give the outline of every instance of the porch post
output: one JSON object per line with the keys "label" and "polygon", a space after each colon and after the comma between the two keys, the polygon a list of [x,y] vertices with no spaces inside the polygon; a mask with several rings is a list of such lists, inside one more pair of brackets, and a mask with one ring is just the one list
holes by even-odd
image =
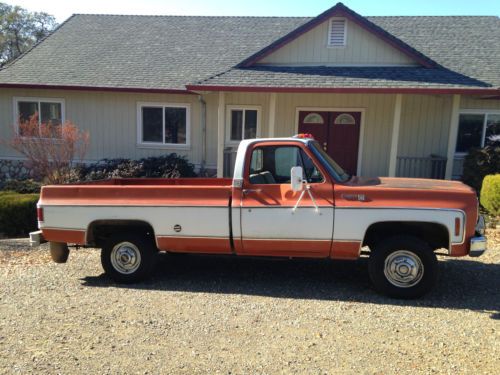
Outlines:
{"label": "porch post", "polygon": [[394,111],[392,132],[391,141],[390,153],[389,166],[389,177],[395,177],[396,175],[397,159],[398,147],[399,133],[401,116],[402,100],[402,94],[396,94]]}
{"label": "porch post", "polygon": [[271,138],[275,136],[275,128],[276,108],[276,93],[271,93],[270,95],[269,104],[269,108],[268,129],[268,136]]}
{"label": "porch post", "polygon": [[225,134],[225,92],[219,92],[218,106],[217,125],[218,129],[217,146],[217,177],[219,178],[223,177],[224,169],[223,171],[224,165],[224,156]]}
{"label": "porch post", "polygon": [[461,96],[458,94],[453,95],[451,116],[450,119],[449,134],[447,154],[446,168],[445,173],[445,179],[450,180],[452,177],[454,157],[458,131],[459,113]]}

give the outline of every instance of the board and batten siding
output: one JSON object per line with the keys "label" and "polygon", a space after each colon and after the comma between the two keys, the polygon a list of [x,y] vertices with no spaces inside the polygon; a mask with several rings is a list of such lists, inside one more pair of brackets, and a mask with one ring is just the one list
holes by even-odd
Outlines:
{"label": "board and batten siding", "polygon": [[320,24],[311,30],[303,34],[286,45],[273,52],[259,61],[260,64],[275,65],[369,65],[417,65],[413,60],[378,37],[360,27],[351,21],[347,20],[346,43],[345,47],[328,47],[329,20]]}
{"label": "board and batten siding", "polygon": [[398,146],[398,156],[417,157],[429,157],[431,154],[441,156],[446,158],[447,152],[452,104],[452,95],[446,95],[440,96],[436,95],[403,95],[400,128]]}
{"label": "board and batten siding", "polygon": [[[100,92],[60,90],[0,89],[0,139],[11,139],[13,135],[14,110],[13,97],[61,98],[65,100],[65,120],[74,122],[80,129],[89,131],[90,137],[90,145],[85,159],[93,161],[105,158],[128,158],[137,159],[145,157],[162,155],[174,152],[181,155],[185,155],[192,163],[200,165],[202,157],[202,133],[200,123],[201,107],[197,95]],[[145,146],[138,144],[137,133],[137,102],[172,103],[186,103],[190,105],[190,121],[191,127],[190,146],[182,148],[163,146]],[[8,145],[0,143],[0,158],[19,157]],[[216,160],[212,159],[208,163],[215,167]]]}

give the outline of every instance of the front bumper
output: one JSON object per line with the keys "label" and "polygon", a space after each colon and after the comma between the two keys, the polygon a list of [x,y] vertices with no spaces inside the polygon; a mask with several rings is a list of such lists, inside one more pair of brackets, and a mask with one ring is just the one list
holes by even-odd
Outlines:
{"label": "front bumper", "polygon": [[478,257],[482,255],[486,250],[486,237],[482,236],[477,236],[470,239],[470,249],[469,256],[474,257]]}

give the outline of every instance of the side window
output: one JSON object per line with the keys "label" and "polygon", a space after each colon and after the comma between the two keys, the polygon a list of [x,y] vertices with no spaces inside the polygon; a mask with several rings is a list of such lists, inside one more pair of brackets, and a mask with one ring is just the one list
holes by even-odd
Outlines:
{"label": "side window", "polygon": [[295,166],[301,166],[304,171],[304,178],[310,183],[316,183],[324,181],[323,177],[310,158],[299,147],[293,146],[269,146],[257,148],[253,151],[250,164],[249,179],[251,184],[286,184],[290,182],[290,177],[291,168]]}

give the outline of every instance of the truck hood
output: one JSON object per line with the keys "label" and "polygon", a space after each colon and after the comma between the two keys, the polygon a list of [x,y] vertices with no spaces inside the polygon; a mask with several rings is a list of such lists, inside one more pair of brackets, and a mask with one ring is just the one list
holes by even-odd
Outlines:
{"label": "truck hood", "polygon": [[433,190],[448,191],[468,193],[474,193],[474,190],[470,187],[461,182],[457,181],[440,180],[430,179],[406,178],[401,178],[379,177],[375,178],[355,176],[346,184],[353,187],[366,187],[370,186],[373,187],[415,190]]}

